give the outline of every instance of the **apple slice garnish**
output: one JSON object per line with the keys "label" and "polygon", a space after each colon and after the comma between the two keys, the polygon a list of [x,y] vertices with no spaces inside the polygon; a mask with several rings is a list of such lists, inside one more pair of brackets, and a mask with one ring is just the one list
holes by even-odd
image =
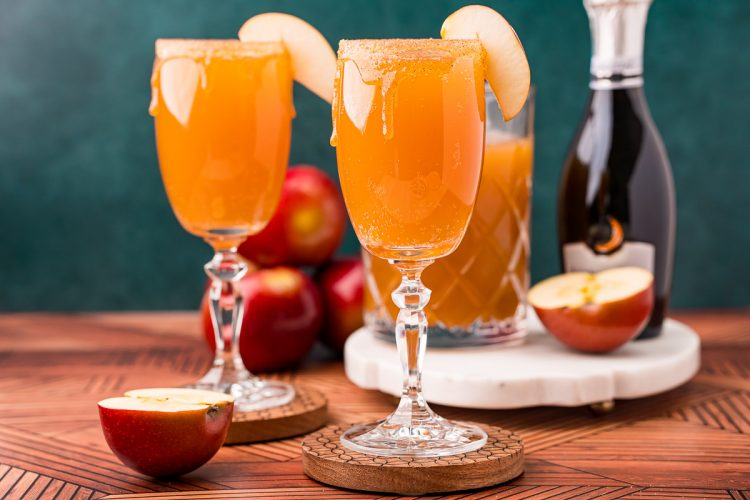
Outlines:
{"label": "apple slice garnish", "polygon": [[284,43],[291,58],[293,75],[295,80],[329,103],[331,104],[336,70],[336,56],[331,46],[319,31],[311,25],[298,17],[282,13],[264,13],[252,17],[246,21],[240,29],[238,35],[240,40],[244,42],[270,42],[279,41]]}
{"label": "apple slice garnish", "polygon": [[146,475],[154,477],[173,477],[187,473],[201,466],[214,456],[224,442],[232,419],[233,398],[225,393],[179,388],[156,388],[128,391],[125,396],[106,399],[98,403],[100,419],[106,441],[117,457],[126,465]]}
{"label": "apple slice garnish", "polygon": [[528,96],[530,84],[530,70],[524,49],[515,31],[503,16],[491,8],[480,5],[469,5],[458,10],[446,18],[441,29],[441,38],[446,39],[479,39],[484,47],[487,57],[486,77],[500,105],[505,121],[512,119],[522,110]]}
{"label": "apple slice garnish", "polygon": [[653,276],[649,271],[636,267],[622,267],[605,270],[598,273],[573,272],[549,278],[532,287],[528,295],[528,301],[534,308],[544,326],[560,341],[576,349],[589,352],[605,352],[613,350],[635,337],[645,326],[653,308]]}

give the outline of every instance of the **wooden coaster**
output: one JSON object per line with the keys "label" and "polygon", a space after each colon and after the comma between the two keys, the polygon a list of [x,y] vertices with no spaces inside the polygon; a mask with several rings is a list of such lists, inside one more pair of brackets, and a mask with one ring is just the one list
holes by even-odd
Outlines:
{"label": "wooden coaster", "polygon": [[275,440],[308,433],[325,425],[328,419],[327,400],[321,392],[313,389],[302,387],[295,387],[296,392],[295,399],[286,405],[252,412],[235,412],[225,444],[236,444]]}
{"label": "wooden coaster", "polygon": [[491,426],[481,426],[488,434],[487,444],[481,449],[469,453],[431,459],[427,458],[404,458],[367,455],[344,448],[339,439],[341,433],[350,426],[331,425],[306,436],[302,444],[304,472],[313,479],[334,486],[350,489],[407,495],[442,493],[488,487],[511,480],[523,473],[524,463],[523,445],[520,437],[507,430]]}

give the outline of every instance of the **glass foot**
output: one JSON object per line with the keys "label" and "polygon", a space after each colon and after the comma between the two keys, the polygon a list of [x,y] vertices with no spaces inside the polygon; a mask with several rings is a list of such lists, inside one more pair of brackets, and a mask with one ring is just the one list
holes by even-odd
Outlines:
{"label": "glass foot", "polygon": [[340,439],[342,444],[347,448],[361,453],[384,456],[417,457],[431,457],[446,456],[470,452],[481,448],[487,441],[487,434],[480,428],[470,424],[450,421],[435,415],[428,420],[421,421],[418,425],[403,425],[395,423],[391,417],[374,423],[355,425],[343,433]]}
{"label": "glass foot", "polygon": [[255,379],[230,384],[224,383],[213,384],[200,382],[184,386],[188,388],[216,391],[231,394],[234,398],[235,411],[247,412],[260,410],[284,405],[289,403],[295,398],[295,390],[292,385],[280,382]]}

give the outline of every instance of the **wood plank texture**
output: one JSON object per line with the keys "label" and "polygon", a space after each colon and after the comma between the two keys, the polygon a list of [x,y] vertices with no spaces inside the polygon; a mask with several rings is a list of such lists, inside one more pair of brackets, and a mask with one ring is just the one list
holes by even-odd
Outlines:
{"label": "wood plank texture", "polygon": [[[150,386],[157,379],[161,385],[179,385],[197,378],[208,366],[211,358],[202,343],[197,315],[190,313],[130,313],[122,314],[13,314],[0,316],[0,498],[159,498],[371,498],[375,495],[328,488],[303,475],[300,448],[301,437],[251,445],[224,447],[210,463],[177,481],[160,481],[147,478],[123,466],[109,451],[100,430],[95,402],[133,388]],[[662,395],[633,401],[619,401],[613,413],[596,418],[585,408],[543,408],[503,411],[465,410],[438,406],[444,416],[504,427],[522,436],[526,447],[526,472],[504,486],[455,496],[466,499],[495,498],[709,498],[750,499],[750,310],[726,312],[694,312],[675,315],[699,331],[703,342],[703,368],[691,383]],[[332,423],[374,419],[393,409],[396,400],[384,394],[358,389],[348,382],[338,361],[315,361],[296,372],[273,376],[312,387],[327,395]]]}

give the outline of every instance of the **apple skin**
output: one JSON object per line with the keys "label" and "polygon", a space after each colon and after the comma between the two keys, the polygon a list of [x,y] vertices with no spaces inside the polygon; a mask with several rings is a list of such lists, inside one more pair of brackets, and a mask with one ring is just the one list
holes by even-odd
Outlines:
{"label": "apple skin", "polygon": [[533,306],[540,320],[547,330],[561,342],[577,350],[593,353],[605,353],[618,348],[634,338],[645,326],[650,316],[654,302],[653,281],[650,286],[635,294],[624,299],[603,304],[589,304],[576,308],[545,309]]}
{"label": "apple skin", "polygon": [[341,242],[344,233],[346,221],[346,211],[337,184],[321,170],[311,165],[300,165],[290,168],[287,172],[278,208],[266,227],[260,233],[248,237],[238,250],[246,258],[258,265],[264,267],[283,265],[302,266],[306,265],[319,266],[331,258]]}
{"label": "apple skin", "polygon": [[317,279],[322,293],[325,313],[325,323],[321,335],[322,342],[337,353],[342,354],[346,340],[355,331],[363,326],[363,300],[364,270],[361,258],[353,257],[334,261],[321,271]]}
{"label": "apple skin", "polygon": [[125,465],[145,475],[158,478],[179,476],[197,469],[213,457],[224,443],[232,420],[233,402],[204,409],[173,412],[145,411],[107,408],[99,406],[100,419],[105,438],[112,451]]}
{"label": "apple skin", "polygon": [[[277,267],[250,272],[238,282],[244,299],[244,316],[241,328],[239,351],[246,368],[252,372],[276,371],[294,366],[302,361],[315,343],[323,322],[323,308],[321,296],[314,282],[304,273],[297,269],[288,267]],[[202,304],[202,320],[204,336],[211,350],[215,352],[215,341],[208,303],[208,292],[205,293]]]}

